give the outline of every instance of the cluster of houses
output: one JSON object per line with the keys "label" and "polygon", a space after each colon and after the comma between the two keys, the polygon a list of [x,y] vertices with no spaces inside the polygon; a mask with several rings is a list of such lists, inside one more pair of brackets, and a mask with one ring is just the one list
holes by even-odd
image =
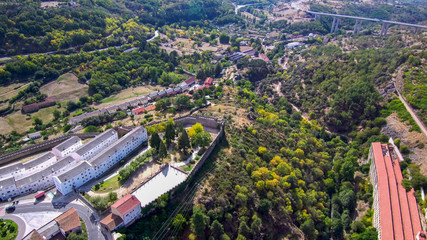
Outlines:
{"label": "cluster of houses", "polygon": [[4,201],[16,196],[23,195],[42,190],[55,186],[59,192],[65,195],[93,179],[99,177],[147,140],[147,132],[145,128],[141,127],[137,127],[119,139],[118,134],[114,129],[109,129],[83,145],[80,138],[74,136],[53,148],[52,151],[44,154],[27,162],[21,162],[13,164],[0,168],[0,199]]}
{"label": "cluster of houses", "polygon": [[80,220],[77,212],[73,207],[53,220],[47,223],[38,229],[34,229],[22,239],[24,240],[36,240],[65,239],[70,233],[74,232],[78,233],[82,231]]}
{"label": "cluster of houses", "polygon": [[91,112],[82,114],[78,116],[73,117],[69,120],[71,124],[75,125],[79,123],[84,119],[95,116],[98,116],[104,114],[111,114],[119,110],[126,110],[132,108],[141,109],[131,112],[134,114],[138,114],[142,113],[146,111],[154,110],[154,104],[149,105],[149,103],[157,99],[164,97],[168,97],[188,91],[192,85],[193,86],[196,82],[196,78],[192,77],[187,79],[174,88],[170,88],[149,94],[133,100],[106,108],[101,109]]}

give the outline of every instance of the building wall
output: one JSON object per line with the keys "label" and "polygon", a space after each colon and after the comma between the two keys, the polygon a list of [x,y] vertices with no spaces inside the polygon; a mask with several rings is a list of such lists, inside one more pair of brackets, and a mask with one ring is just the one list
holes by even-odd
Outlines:
{"label": "building wall", "polygon": [[372,161],[371,162],[370,171],[370,177],[371,183],[373,186],[373,203],[372,207],[374,211],[373,222],[373,226],[377,229],[379,237],[379,240],[380,240],[381,233],[380,214],[379,202],[378,187],[378,181],[377,170],[376,168],[374,154],[372,144],[371,146],[368,160]]}
{"label": "building wall", "polygon": [[72,178],[67,180],[68,181],[61,182],[56,176],[52,178],[57,189],[64,195],[65,195],[73,191],[73,189],[77,188],[81,186],[92,179],[93,179],[94,175],[94,173],[93,168],[87,168],[87,169]]}
{"label": "building wall", "polygon": [[141,213],[141,207],[139,203],[137,206],[130,211],[124,215],[123,219],[124,225],[128,225],[128,224],[133,222],[136,219],[140,217]]}
{"label": "building wall", "polygon": [[55,148],[52,149],[52,153],[58,157],[58,158],[62,158],[67,156],[71,154],[73,152],[77,150],[82,144],[81,140],[79,140],[79,141],[72,145],[66,149],[62,151],[61,151],[55,147]]}

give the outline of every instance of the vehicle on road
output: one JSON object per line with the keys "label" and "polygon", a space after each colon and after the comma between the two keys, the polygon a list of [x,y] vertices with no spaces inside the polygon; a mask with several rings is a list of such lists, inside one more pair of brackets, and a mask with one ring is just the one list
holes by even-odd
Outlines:
{"label": "vehicle on road", "polygon": [[44,197],[45,197],[45,192],[43,191],[35,195],[35,199],[39,200]]}
{"label": "vehicle on road", "polygon": [[10,213],[14,211],[15,209],[15,205],[13,204],[11,205],[6,208],[6,212]]}

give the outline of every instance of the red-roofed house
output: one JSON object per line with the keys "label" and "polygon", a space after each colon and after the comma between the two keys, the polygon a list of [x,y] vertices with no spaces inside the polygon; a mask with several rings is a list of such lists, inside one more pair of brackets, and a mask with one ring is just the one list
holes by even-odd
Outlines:
{"label": "red-roofed house", "polygon": [[123,225],[128,226],[141,216],[141,204],[139,200],[132,194],[128,194],[122,198],[115,203],[111,207],[111,214],[108,215],[103,219],[100,222],[104,227],[110,231],[112,231]]}
{"label": "red-roofed house", "polygon": [[111,206],[111,212],[116,215],[120,216],[123,220],[125,226],[132,222],[136,219],[141,215],[141,205],[139,200],[134,196],[130,194],[128,194],[119,200]]}
{"label": "red-roofed house", "polygon": [[144,113],[146,111],[145,107],[138,107],[140,108],[136,108],[131,111],[136,115],[138,115]]}
{"label": "red-roofed house", "polygon": [[261,58],[266,62],[270,62],[269,58],[264,54],[262,53],[259,54],[260,58]]}
{"label": "red-roofed house", "polygon": [[196,79],[193,77],[190,78],[184,81],[186,85],[190,86],[196,82]]}
{"label": "red-roofed house", "polygon": [[151,105],[149,106],[148,106],[144,109],[148,112],[149,111],[151,111],[155,110],[155,105]]}
{"label": "red-roofed house", "polygon": [[205,80],[204,85],[209,87],[210,86],[211,86],[213,82],[213,78],[209,77]]}

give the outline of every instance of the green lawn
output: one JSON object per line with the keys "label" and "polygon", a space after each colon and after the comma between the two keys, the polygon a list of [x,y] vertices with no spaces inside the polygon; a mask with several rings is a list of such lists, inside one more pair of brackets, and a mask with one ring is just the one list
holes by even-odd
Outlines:
{"label": "green lawn", "polygon": [[112,178],[111,178],[107,180],[101,184],[99,185],[99,189],[95,190],[95,187],[92,188],[92,190],[98,193],[103,193],[112,191],[118,189],[120,186],[119,178],[119,174],[117,174],[117,175]]}
{"label": "green lawn", "polygon": [[191,171],[191,170],[194,166],[196,164],[191,164],[189,165],[185,165],[185,168],[183,170],[188,172]]}
{"label": "green lawn", "polygon": [[16,239],[18,232],[18,227],[16,223],[11,220],[3,219],[0,222],[1,226],[0,235],[0,240],[11,240]]}

